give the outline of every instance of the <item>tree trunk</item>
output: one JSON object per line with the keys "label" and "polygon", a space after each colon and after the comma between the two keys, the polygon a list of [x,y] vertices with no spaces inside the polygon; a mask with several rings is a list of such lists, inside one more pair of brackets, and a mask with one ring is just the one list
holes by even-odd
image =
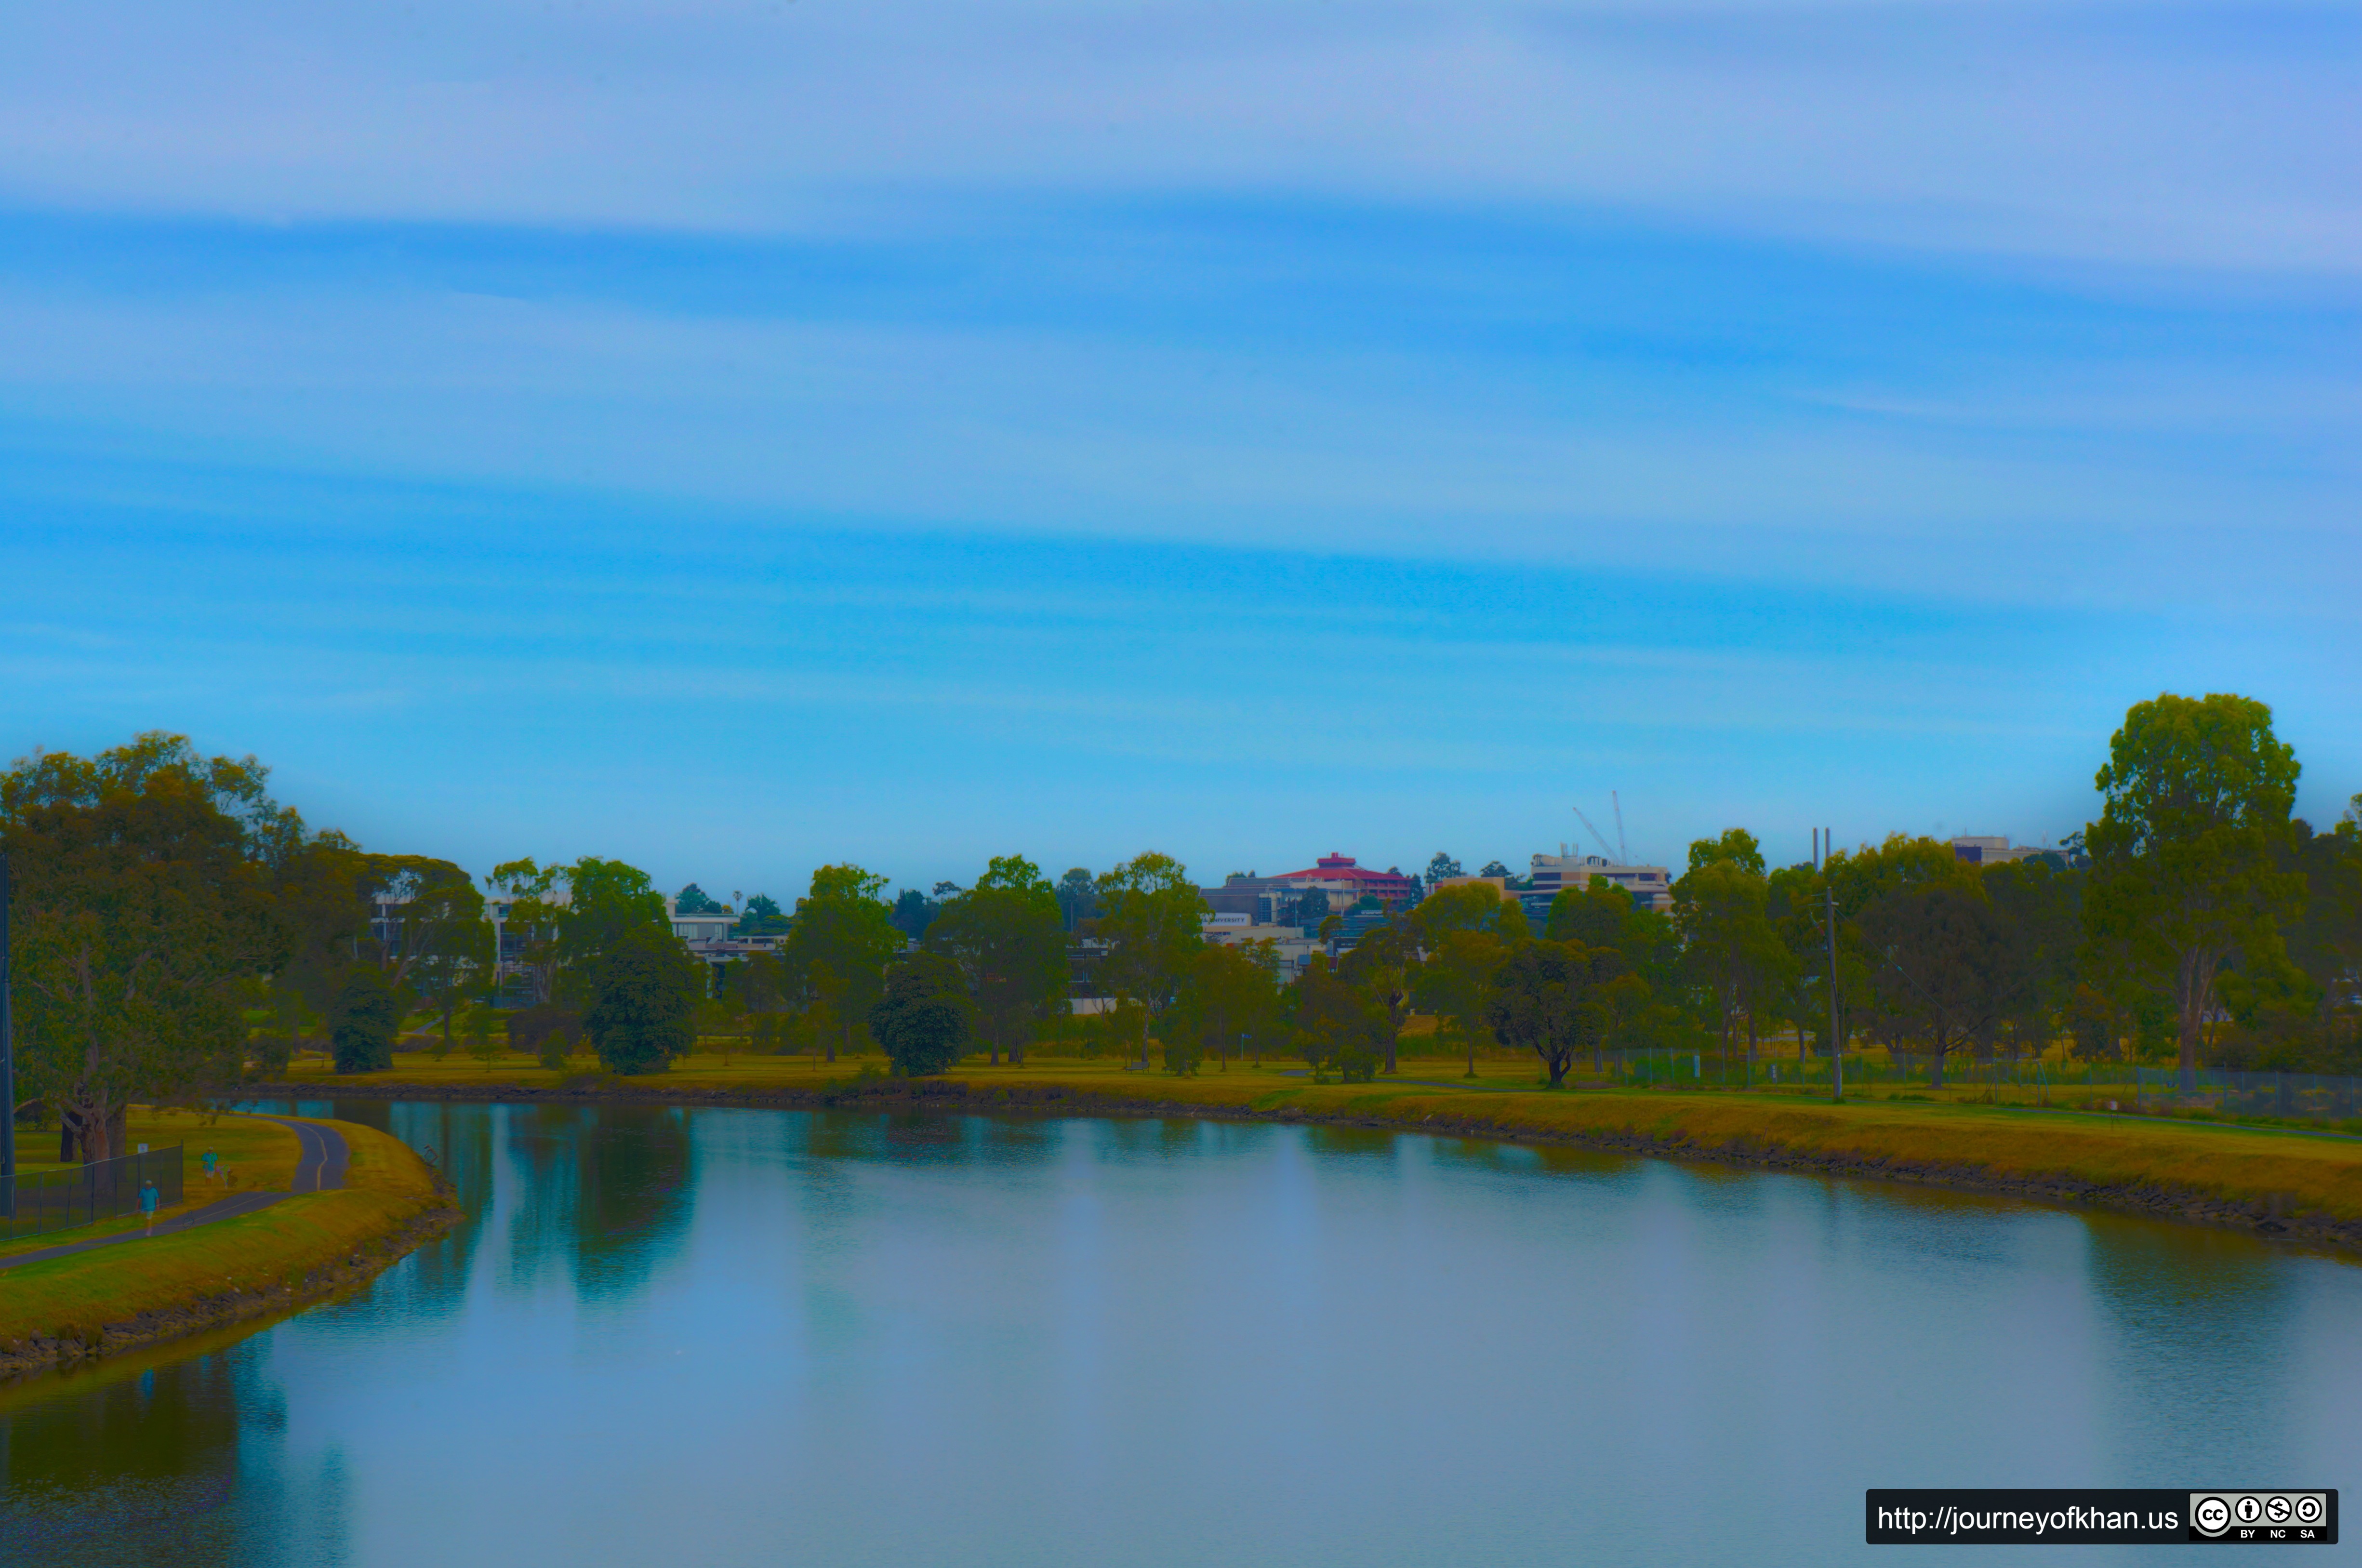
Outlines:
{"label": "tree trunk", "polygon": [[1477,1077],[1474,1067],[1474,1061],[1476,1046],[1476,1036],[1473,1029],[1463,1029],[1465,1043],[1467,1049],[1467,1068],[1465,1077],[1470,1079],[1473,1079]]}
{"label": "tree trunk", "polygon": [[1932,1054],[1933,1063],[1931,1077],[1931,1089],[1939,1089],[1943,1085],[1943,1071],[1947,1053],[1945,1041],[1940,1035],[1936,1038]]}
{"label": "tree trunk", "polygon": [[2186,1094],[2194,1092],[2198,1046],[2202,1021],[2194,1010],[2181,1021],[2180,1034],[2179,1066],[2181,1089]]}
{"label": "tree trunk", "polygon": [[74,1116],[83,1161],[91,1163],[106,1159],[118,1153],[123,1132],[124,1113],[86,1110]]}

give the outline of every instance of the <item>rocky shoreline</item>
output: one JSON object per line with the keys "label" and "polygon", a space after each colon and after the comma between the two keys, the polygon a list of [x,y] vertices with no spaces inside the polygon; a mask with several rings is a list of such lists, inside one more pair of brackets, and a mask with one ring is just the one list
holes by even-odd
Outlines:
{"label": "rocky shoreline", "polygon": [[1875,1159],[1794,1149],[1765,1138],[1702,1143],[1677,1130],[1658,1135],[1428,1116],[1411,1120],[1284,1106],[1268,1109],[1153,1097],[1104,1095],[1054,1084],[980,1085],[959,1079],[850,1079],[816,1090],[784,1088],[754,1091],[586,1079],[546,1088],[513,1085],[264,1085],[248,1091],[258,1095],[516,1103],[662,1103],[795,1110],[831,1109],[1067,1116],[1156,1117],[1390,1130],[1582,1149],[1744,1168],[1907,1184],[2114,1211],[2219,1229],[2349,1253],[2362,1253],[2362,1221],[2293,1210],[2286,1201],[2268,1195],[2239,1202],[2164,1185],[2115,1186],[1996,1173],[1970,1165]]}

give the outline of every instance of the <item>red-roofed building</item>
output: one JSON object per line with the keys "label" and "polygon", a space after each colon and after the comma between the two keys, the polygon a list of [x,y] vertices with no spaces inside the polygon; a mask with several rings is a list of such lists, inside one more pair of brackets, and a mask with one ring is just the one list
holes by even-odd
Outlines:
{"label": "red-roofed building", "polygon": [[1422,886],[1417,878],[1394,870],[1379,871],[1359,867],[1354,858],[1332,853],[1319,859],[1313,867],[1268,878],[1270,889],[1300,896],[1305,890],[1318,890],[1327,895],[1332,912],[1350,911],[1364,897],[1374,898],[1382,907],[1403,907],[1418,900]]}

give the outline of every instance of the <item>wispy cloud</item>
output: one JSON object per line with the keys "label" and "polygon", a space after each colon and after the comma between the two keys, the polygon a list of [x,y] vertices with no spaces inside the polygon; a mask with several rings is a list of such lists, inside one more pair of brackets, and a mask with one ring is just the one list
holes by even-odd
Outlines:
{"label": "wispy cloud", "polygon": [[122,208],[283,216],[473,218],[777,231],[839,225],[916,185],[1034,190],[1299,190],[1389,201],[1602,203],[1789,235],[2033,255],[2351,274],[2362,258],[2362,200],[2350,175],[2362,147],[2362,21],[2349,6],[1793,4],[619,4],[567,7],[429,0],[396,10],[165,0],[120,28],[66,0],[15,5],[0,67],[0,180],[28,198]]}

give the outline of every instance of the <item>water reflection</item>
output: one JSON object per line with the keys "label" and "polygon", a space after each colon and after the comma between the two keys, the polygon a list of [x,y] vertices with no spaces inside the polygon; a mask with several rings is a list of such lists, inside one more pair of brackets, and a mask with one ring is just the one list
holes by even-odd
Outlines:
{"label": "water reflection", "polygon": [[[1187,1122],[360,1102],[332,1109],[434,1149],[473,1219],[367,1290],[239,1342],[0,1396],[0,1561],[210,1563],[638,1562],[1396,1563],[1731,1561],[1804,1564],[1879,1560],[1860,1545],[1860,1488],[1872,1485],[2165,1485],[2279,1474],[2333,1481],[2362,1456],[2362,1418],[2340,1397],[2362,1370],[2362,1271],[2233,1236],[1965,1197],[1364,1130]],[[2077,1548],[2078,1565],[2129,1560]]]}
{"label": "water reflection", "polygon": [[[42,1406],[0,1424],[0,1561],[63,1562],[97,1540],[142,1541],[158,1546],[206,1534],[205,1518],[226,1503],[236,1476],[241,1408],[223,1386],[237,1375],[227,1360],[218,1358],[158,1368],[87,1385],[76,1399]],[[244,1418],[268,1424],[284,1417],[279,1403],[268,1392]]]}
{"label": "water reflection", "polygon": [[507,1232],[512,1283],[525,1287],[553,1265],[570,1271],[578,1293],[587,1297],[629,1295],[679,1251],[693,1186],[689,1112],[676,1107],[501,1107],[505,1128],[500,1141],[523,1201],[510,1201]]}

